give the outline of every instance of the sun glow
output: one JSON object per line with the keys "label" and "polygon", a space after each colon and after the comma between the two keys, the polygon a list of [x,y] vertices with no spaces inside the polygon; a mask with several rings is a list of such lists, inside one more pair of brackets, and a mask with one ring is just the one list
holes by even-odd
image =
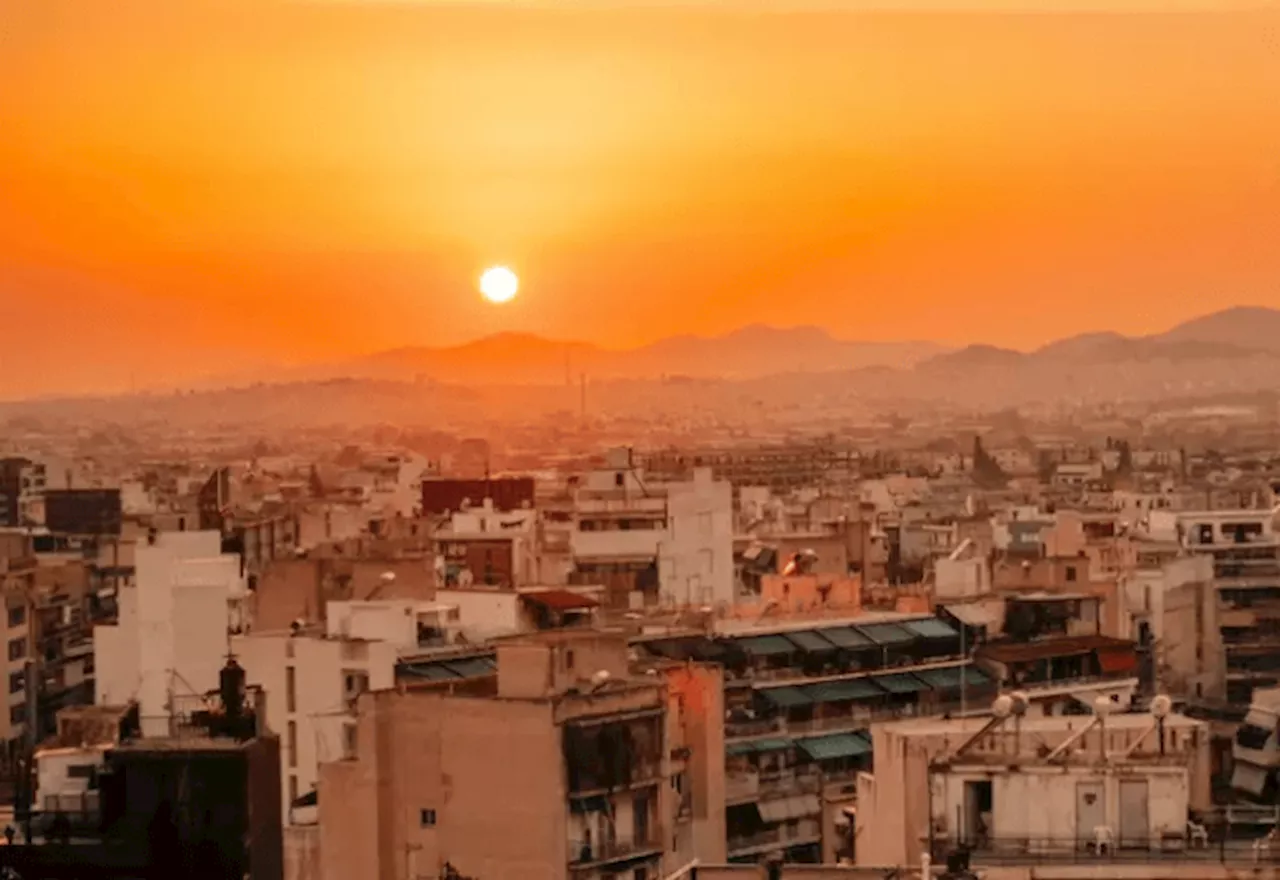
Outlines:
{"label": "sun glow", "polygon": [[504,266],[496,266],[485,270],[480,279],[479,288],[482,295],[489,302],[499,304],[509,302],[516,296],[519,286],[519,280],[514,272]]}

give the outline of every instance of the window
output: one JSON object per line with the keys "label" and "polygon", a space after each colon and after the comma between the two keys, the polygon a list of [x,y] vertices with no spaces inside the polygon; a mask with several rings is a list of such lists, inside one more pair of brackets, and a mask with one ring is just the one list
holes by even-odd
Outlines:
{"label": "window", "polygon": [[25,688],[25,672],[15,672],[10,674],[9,679],[9,692],[12,694],[21,693]]}
{"label": "window", "polygon": [[367,673],[362,671],[344,671],[344,698],[349,701],[356,699],[361,694],[369,689],[369,678]]}
{"label": "window", "polygon": [[298,800],[298,783],[297,776],[291,774],[288,778],[288,790],[289,800],[291,805]]}
{"label": "window", "polygon": [[1077,579],[1077,570],[1075,566],[1067,566],[1065,572],[1067,582],[1075,582]]}
{"label": "window", "polygon": [[424,828],[436,826],[437,818],[435,809],[424,809],[420,809],[420,826]]}
{"label": "window", "polygon": [[21,638],[10,640],[8,646],[8,656],[10,661],[20,660],[26,658],[26,640]]}
{"label": "window", "polygon": [[287,666],[285,672],[286,679],[285,684],[285,691],[286,711],[291,714],[296,712],[296,668],[293,666]]}
{"label": "window", "polygon": [[8,609],[8,626],[12,628],[20,626],[24,624],[26,619],[26,610],[25,606],[16,606]]}
{"label": "window", "polygon": [[575,660],[574,651],[571,649],[566,649],[564,656],[564,664],[566,670],[571,670],[574,668]]}
{"label": "window", "polygon": [[289,754],[288,759],[290,768],[297,768],[297,727],[294,721],[287,722],[287,746]]}
{"label": "window", "polygon": [[614,476],[614,481],[616,487],[620,488],[624,486],[624,474],[621,472],[616,472]]}
{"label": "window", "polygon": [[15,725],[24,723],[26,719],[26,705],[19,704],[10,708],[10,722]]}
{"label": "window", "polygon": [[353,758],[357,756],[358,736],[358,726],[354,723],[344,724],[343,735],[344,756],[348,758]]}
{"label": "window", "polygon": [[83,764],[81,765],[70,765],[67,769],[67,777],[73,779],[94,779],[96,767],[91,764]]}

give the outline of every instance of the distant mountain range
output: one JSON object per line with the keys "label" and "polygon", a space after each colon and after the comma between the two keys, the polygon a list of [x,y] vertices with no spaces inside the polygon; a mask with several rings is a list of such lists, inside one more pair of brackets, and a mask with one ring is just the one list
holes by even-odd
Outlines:
{"label": "distant mountain range", "polygon": [[739,379],[786,373],[817,373],[877,366],[906,368],[947,351],[944,346],[927,342],[867,342],[839,340],[817,327],[774,328],[753,324],[720,337],[676,336],[634,349],[612,350],[585,343],[555,341],[528,334],[505,333],[453,347],[417,347],[392,350],[341,363],[290,371],[289,380],[309,380],[338,377],[405,380],[418,379],[457,384],[575,384],[583,374],[593,381],[624,378],[649,379],[680,376]]}
{"label": "distant mountain range", "polygon": [[1140,338],[1099,332],[1066,338],[1027,353],[980,344],[952,350],[927,342],[873,343],[838,340],[821,329],[748,327],[721,337],[674,337],[640,348],[619,351],[519,334],[501,334],[456,347],[397,349],[341,363],[212,380],[198,388],[127,396],[50,399],[0,405],[0,417],[53,416],[150,423],[355,424],[414,424],[427,411],[437,420],[486,423],[508,417],[521,419],[578,406],[576,389],[566,396],[566,386],[587,375],[592,412],[647,419],[677,418],[760,425],[776,405],[807,408],[816,418],[838,419],[875,412],[964,412],[1020,408],[1033,412],[1081,405],[1200,400],[1274,393],[1280,386],[1280,309],[1234,308],[1183,323],[1164,333]]}
{"label": "distant mountain range", "polygon": [[917,369],[933,373],[952,373],[986,369],[1059,368],[1162,362],[1174,366],[1196,361],[1217,361],[1280,355],[1280,310],[1258,307],[1237,307],[1187,321],[1162,334],[1140,337],[1128,337],[1115,333],[1090,333],[1062,339],[1028,353],[979,344],[939,354],[920,363]]}

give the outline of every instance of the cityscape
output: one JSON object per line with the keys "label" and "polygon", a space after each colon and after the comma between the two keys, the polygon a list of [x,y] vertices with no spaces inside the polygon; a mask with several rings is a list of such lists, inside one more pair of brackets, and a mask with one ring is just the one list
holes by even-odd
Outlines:
{"label": "cityscape", "polygon": [[877,4],[602,0],[186,0],[12,0],[0,10],[0,639],[7,647],[8,711],[0,711],[0,880],[1280,880],[1280,43],[1275,5],[1134,0],[883,0]]}

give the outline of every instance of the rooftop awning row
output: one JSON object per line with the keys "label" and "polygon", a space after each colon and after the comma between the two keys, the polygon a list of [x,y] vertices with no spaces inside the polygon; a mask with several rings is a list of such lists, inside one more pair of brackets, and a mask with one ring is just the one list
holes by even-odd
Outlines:
{"label": "rooftop awning row", "polygon": [[729,639],[726,644],[754,657],[766,657],[806,653],[834,652],[838,649],[857,651],[877,648],[906,646],[923,641],[959,640],[959,632],[945,621],[933,617],[889,623],[860,624]]}
{"label": "rooftop awning row", "polygon": [[495,674],[497,667],[494,656],[477,656],[473,657],[433,661],[418,661],[401,663],[397,666],[396,675],[401,678],[414,678],[435,681],[446,681],[485,676]]}
{"label": "rooftop awning row", "polygon": [[761,697],[777,708],[783,710],[819,703],[872,700],[890,694],[910,694],[928,690],[947,691],[990,684],[990,678],[979,669],[971,665],[955,666],[884,674],[812,684],[763,688],[758,691]]}
{"label": "rooftop awning row", "polygon": [[726,747],[726,756],[738,756],[782,750],[794,746],[812,761],[818,762],[837,759],[859,757],[869,754],[872,749],[870,734],[865,731],[812,736],[793,740],[782,738],[773,738],[732,743]]}
{"label": "rooftop awning row", "polygon": [[752,658],[778,658],[800,655],[833,653],[839,650],[854,652],[954,641],[958,643],[961,634],[950,624],[937,618],[927,617],[900,621],[826,627],[760,635],[716,639],[694,636],[644,641],[644,645],[650,652],[670,659],[720,661],[728,651],[740,652]]}

